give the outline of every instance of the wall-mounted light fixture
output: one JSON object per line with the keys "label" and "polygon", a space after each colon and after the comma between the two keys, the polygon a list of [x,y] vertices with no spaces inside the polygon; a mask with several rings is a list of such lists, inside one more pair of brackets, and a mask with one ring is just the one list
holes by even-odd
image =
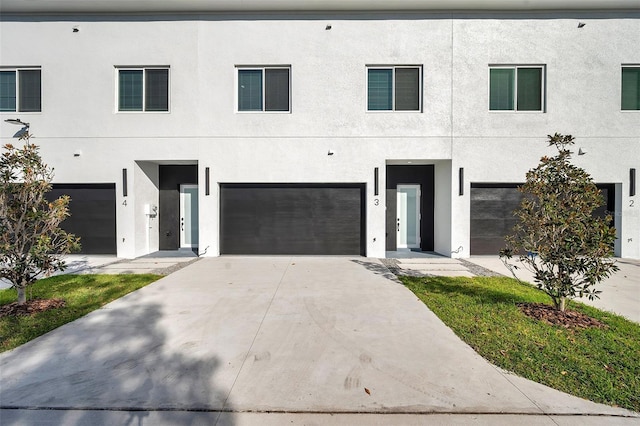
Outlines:
{"label": "wall-mounted light fixture", "polygon": [[327,155],[330,156],[334,155],[335,152],[333,150],[329,149]]}
{"label": "wall-mounted light fixture", "polygon": [[122,191],[123,197],[127,197],[128,193],[127,170],[128,169],[124,168],[122,170]]}
{"label": "wall-mounted light fixture", "polygon": [[464,168],[460,167],[459,170],[459,194],[460,196],[464,195]]}
{"label": "wall-mounted light fixture", "polygon": [[19,119],[5,119],[4,121],[11,124],[19,125],[24,126],[20,130],[13,135],[13,138],[21,138],[28,135],[29,129],[30,124],[26,122],[23,122]]}
{"label": "wall-mounted light fixture", "polygon": [[332,29],[332,25],[331,24],[327,24],[325,28],[325,30],[330,30]]}
{"label": "wall-mounted light fixture", "polygon": [[210,195],[210,171],[209,167],[206,167],[205,170],[205,194],[206,196]]}
{"label": "wall-mounted light fixture", "polygon": [[629,195],[631,196],[635,196],[636,194],[636,169],[634,168],[630,168],[630,191]]}
{"label": "wall-mounted light fixture", "polygon": [[377,196],[379,195],[379,169],[380,168],[376,167],[374,169],[374,195]]}
{"label": "wall-mounted light fixture", "polygon": [[73,154],[74,157],[80,157],[82,155],[82,151],[80,150],[76,150]]}
{"label": "wall-mounted light fixture", "polygon": [[579,22],[577,27],[580,28],[582,28],[587,24],[583,22]]}

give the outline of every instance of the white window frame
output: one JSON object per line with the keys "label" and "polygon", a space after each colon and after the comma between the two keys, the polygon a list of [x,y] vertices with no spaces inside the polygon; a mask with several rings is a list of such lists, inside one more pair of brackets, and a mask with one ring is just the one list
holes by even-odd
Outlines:
{"label": "white window frame", "polygon": [[640,113],[640,109],[622,109],[622,72],[623,68],[640,68],[640,64],[635,63],[633,64],[621,64],[620,71],[620,85],[619,83],[620,91],[620,111],[623,113]]}
{"label": "white window frame", "polygon": [[[165,66],[161,65],[159,66],[115,66],[115,112],[119,114],[157,114],[166,114],[171,112],[171,69],[168,65]],[[119,78],[120,71],[142,71],[143,78],[142,83],[142,111],[134,111],[120,110],[119,105],[119,95],[120,91]],[[146,111],[146,70],[168,70],[167,99],[167,111]]]}
{"label": "white window frame", "polygon": [[[487,74],[487,108],[490,113],[513,113],[524,114],[531,113],[533,114],[546,113],[546,64],[489,64]],[[518,94],[517,73],[518,68],[541,68],[541,110],[518,110],[517,107]],[[514,94],[514,109],[510,110],[492,110],[490,102],[491,102],[491,80],[490,78],[492,69],[515,69]]]}
{"label": "white window frame", "polygon": [[[17,113],[24,114],[38,114],[42,113],[43,106],[42,103],[43,98],[42,89],[42,67],[38,66],[23,66],[19,67],[0,67],[0,71],[6,72],[7,71],[11,72],[15,72],[16,76],[16,87],[15,91],[16,101],[16,106],[15,111],[0,111],[0,114],[13,114]],[[41,73],[40,76],[41,80],[40,95],[40,111],[20,111],[20,71],[33,71],[38,69]]]}
{"label": "white window frame", "polygon": [[[423,65],[367,65],[365,68],[365,111],[368,113],[423,113],[423,93],[424,89],[423,70]],[[419,97],[419,105],[417,110],[396,110],[396,75],[395,70],[400,68],[413,69],[418,69],[419,75],[418,89]],[[369,70],[377,70],[375,69],[386,70],[392,70],[392,109],[388,110],[369,110],[369,97],[368,93],[369,83]]]}
{"label": "white window frame", "polygon": [[[235,100],[235,112],[242,114],[292,114],[292,69],[291,65],[236,65],[235,68],[234,94]],[[286,69],[289,71],[288,92],[288,105],[289,107],[287,111],[266,111],[266,83],[265,70],[268,69]],[[239,81],[239,76],[240,72],[245,70],[252,71],[261,71],[262,77],[262,110],[239,110],[239,104],[240,100],[238,95]]]}

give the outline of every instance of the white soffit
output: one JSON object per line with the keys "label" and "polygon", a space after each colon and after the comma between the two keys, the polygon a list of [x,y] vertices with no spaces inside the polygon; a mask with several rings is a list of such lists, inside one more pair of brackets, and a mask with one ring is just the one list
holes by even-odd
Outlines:
{"label": "white soffit", "polygon": [[167,13],[228,12],[305,12],[350,11],[360,12],[377,11],[427,11],[502,10],[525,11],[548,10],[640,10],[640,0],[0,0],[0,12],[5,13]]}

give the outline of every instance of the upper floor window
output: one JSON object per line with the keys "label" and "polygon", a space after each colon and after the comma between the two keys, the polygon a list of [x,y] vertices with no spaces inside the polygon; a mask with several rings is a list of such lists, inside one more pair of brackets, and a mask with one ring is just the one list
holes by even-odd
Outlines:
{"label": "upper floor window", "polygon": [[238,111],[290,112],[290,66],[275,66],[273,67],[239,67],[237,70],[238,95],[237,102],[237,107]]}
{"label": "upper floor window", "polygon": [[118,68],[118,111],[169,111],[169,69],[165,67],[146,67],[144,68]]}
{"label": "upper floor window", "polygon": [[622,67],[622,86],[621,109],[624,110],[640,110],[640,65],[628,65]]}
{"label": "upper floor window", "polygon": [[535,111],[542,112],[544,107],[544,66],[490,66],[489,71],[489,109],[492,111]]}
{"label": "upper floor window", "polygon": [[8,69],[0,68],[0,111],[13,112],[41,112],[41,69]]}
{"label": "upper floor window", "polygon": [[419,66],[371,66],[367,68],[367,111],[421,111],[422,93],[422,68]]}

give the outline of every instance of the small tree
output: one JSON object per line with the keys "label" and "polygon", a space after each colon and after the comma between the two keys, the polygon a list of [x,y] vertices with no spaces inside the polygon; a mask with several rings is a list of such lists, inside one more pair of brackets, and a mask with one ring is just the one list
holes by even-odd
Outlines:
{"label": "small tree", "polygon": [[19,305],[26,302],[26,288],[40,277],[65,268],[62,256],[79,249],[79,238],[60,229],[59,225],[69,215],[68,210],[69,196],[63,196],[52,202],[46,201],[45,194],[50,191],[53,170],[43,163],[38,151],[38,147],[29,141],[31,136],[26,127],[19,138],[26,142],[21,149],[10,144],[4,145],[4,151],[0,160],[0,277],[9,280],[17,291]]}
{"label": "small tree", "polygon": [[584,170],[570,163],[571,155],[568,147],[574,143],[573,136],[557,134],[548,137],[549,146],[556,146],[558,154],[552,157],[543,157],[539,165],[526,174],[526,183],[518,189],[525,195],[520,206],[513,214],[519,219],[511,235],[507,237],[507,247],[499,252],[501,259],[513,274],[517,266],[508,262],[516,254],[523,266],[534,274],[534,280],[538,287],[551,297],[556,308],[564,312],[567,299],[586,296],[591,300],[598,298],[599,292],[592,287],[619,269],[611,258],[613,244],[616,238],[615,229],[609,225],[611,217],[595,217],[593,211],[604,204],[604,200],[589,174]]}

